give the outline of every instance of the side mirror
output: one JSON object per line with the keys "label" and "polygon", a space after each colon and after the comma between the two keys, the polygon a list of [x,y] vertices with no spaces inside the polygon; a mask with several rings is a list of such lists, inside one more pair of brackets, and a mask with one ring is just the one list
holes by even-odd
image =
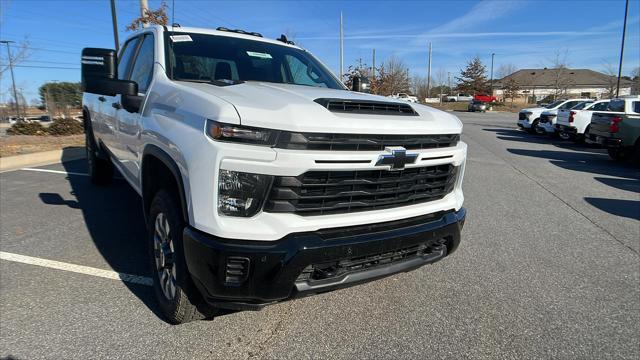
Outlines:
{"label": "side mirror", "polygon": [[367,93],[371,92],[370,91],[370,82],[368,78],[360,76],[357,76],[352,78],[352,91]]}
{"label": "side mirror", "polygon": [[82,50],[81,67],[81,82],[82,90],[86,92],[110,96],[114,96],[118,94],[129,95],[137,95],[137,84],[132,81],[117,79],[117,56],[115,50],[110,49],[90,48],[85,48]]}

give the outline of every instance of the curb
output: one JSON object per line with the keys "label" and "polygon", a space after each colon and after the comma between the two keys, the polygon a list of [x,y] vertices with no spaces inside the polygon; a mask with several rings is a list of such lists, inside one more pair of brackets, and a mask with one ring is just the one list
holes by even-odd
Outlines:
{"label": "curb", "polygon": [[20,155],[5,157],[0,158],[0,172],[3,172],[15,170],[26,167],[39,166],[52,164],[69,161],[85,158],[85,149],[80,147],[70,148],[61,150],[57,150]]}

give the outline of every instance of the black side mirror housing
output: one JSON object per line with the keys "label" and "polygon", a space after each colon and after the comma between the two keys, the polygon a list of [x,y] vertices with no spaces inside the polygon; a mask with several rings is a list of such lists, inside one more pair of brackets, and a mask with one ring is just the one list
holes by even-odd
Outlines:
{"label": "black side mirror housing", "polygon": [[117,56],[115,50],[110,49],[92,48],[84,48],[82,51],[81,66],[81,81],[82,91],[101,95],[114,96],[119,94],[126,95],[137,95],[138,91],[137,83],[131,81],[118,79],[117,68]]}
{"label": "black side mirror housing", "polygon": [[352,79],[352,91],[366,93],[370,93],[370,82],[368,78],[363,76],[354,76]]}
{"label": "black side mirror housing", "polygon": [[139,113],[144,97],[136,94],[135,95],[127,94],[123,94],[121,97],[121,102],[122,108],[131,113]]}

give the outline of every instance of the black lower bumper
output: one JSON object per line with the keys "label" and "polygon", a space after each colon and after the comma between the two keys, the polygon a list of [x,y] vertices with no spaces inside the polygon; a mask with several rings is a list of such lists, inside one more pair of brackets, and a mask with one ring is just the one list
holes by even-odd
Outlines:
{"label": "black lower bumper", "polygon": [[390,222],[291,234],[277,241],[251,241],[219,238],[187,227],[184,232],[184,246],[187,265],[195,283],[207,302],[215,306],[238,309],[258,309],[267,304],[296,297],[338,289],[401,272],[405,272],[439,260],[455,251],[460,241],[460,235],[467,211],[463,208],[459,212],[449,211]]}
{"label": "black lower bumper", "polygon": [[559,124],[556,124],[555,127],[558,132],[562,132],[570,134],[577,134],[577,128],[570,126],[563,125]]}
{"label": "black lower bumper", "polygon": [[620,148],[622,145],[622,139],[599,135],[598,134],[590,133],[588,137],[586,138],[586,142],[589,143],[599,145],[608,148]]}

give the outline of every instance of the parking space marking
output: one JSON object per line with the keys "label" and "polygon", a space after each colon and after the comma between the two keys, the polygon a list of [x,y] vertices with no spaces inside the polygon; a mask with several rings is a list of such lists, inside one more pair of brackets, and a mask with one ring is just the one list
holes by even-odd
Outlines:
{"label": "parking space marking", "polygon": [[33,265],[60,270],[116,280],[148,286],[152,286],[153,282],[151,278],[149,277],[128,274],[85,266],[62,262],[23,255],[0,251],[0,259],[3,260]]}
{"label": "parking space marking", "polygon": [[85,176],[89,176],[89,174],[85,173],[71,172],[55,170],[46,169],[34,168],[21,168],[20,170],[24,171],[28,171],[43,172],[60,174],[71,175]]}

